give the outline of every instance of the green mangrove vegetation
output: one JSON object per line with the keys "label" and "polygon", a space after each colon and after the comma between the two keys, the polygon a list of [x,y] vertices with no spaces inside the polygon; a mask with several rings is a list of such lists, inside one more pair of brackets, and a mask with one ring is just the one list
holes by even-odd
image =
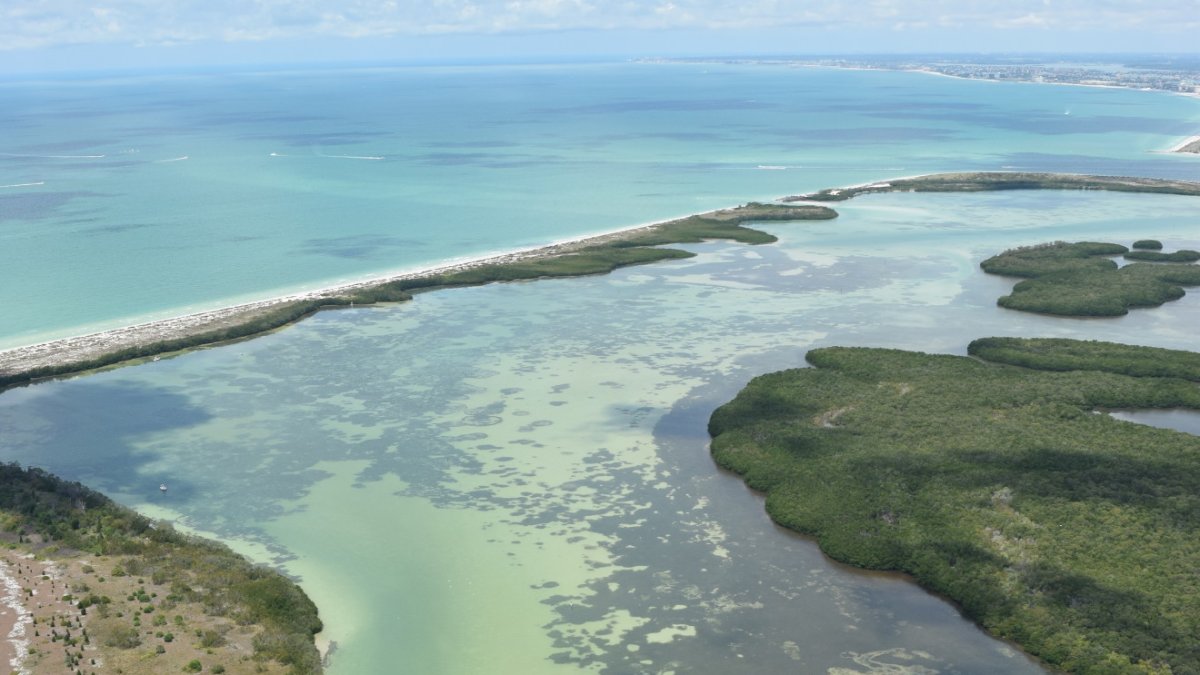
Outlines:
{"label": "green mangrove vegetation", "polygon": [[1044,189],[1071,190],[1096,190],[1187,195],[1200,195],[1200,182],[1152,178],[1021,172],[968,172],[964,173],[945,173],[883,181],[845,188],[834,188],[784,198],[784,202],[807,201],[845,201],[864,194],[895,192],[979,192],[984,191]]}
{"label": "green mangrove vegetation", "polygon": [[744,226],[748,222],[781,222],[807,220],[825,220],[837,217],[836,211],[822,206],[797,206],[751,203],[740,207],[691,216],[663,223],[654,227],[620,234],[600,243],[520,260],[484,264],[457,271],[392,282],[386,288],[407,292],[459,286],[478,285],[500,281],[514,281],[602,274],[621,267],[691,257],[695,254],[683,250],[660,247],[683,243],[698,243],[705,240],[722,239],[753,245],[773,243],[777,240],[776,236]]}
{"label": "green mangrove vegetation", "polygon": [[829,348],[808,352],[809,367],[756,377],[736,398],[714,412],[709,424],[714,459],[766,495],[766,508],[775,522],[813,537],[832,558],[860,567],[908,572],[922,585],[959,603],[963,612],[993,634],[1010,639],[1057,668],[1076,673],[1200,673],[1200,441],[1200,437],[1124,422],[1096,411],[1117,408],[1200,408],[1200,390],[1195,384],[1200,355],[1104,343],[990,339],[972,343],[974,358],[865,348]]}
{"label": "green mangrove vegetation", "polygon": [[[144,629],[139,614],[150,624],[150,613],[185,614],[184,605],[199,605],[206,616],[226,617],[233,625],[260,627],[253,639],[254,659],[283,663],[295,674],[318,673],[323,669],[313,636],[323,628],[314,604],[295,583],[271,569],[253,564],[221,544],[177,532],[166,523],[156,523],[80,484],[63,480],[38,468],[24,468],[12,463],[0,465],[0,536],[32,547],[41,555],[87,555],[99,568],[104,560],[116,560],[113,576],[143,577],[147,583],[134,618],[96,607],[101,624],[93,627],[98,636],[102,631],[124,636],[110,645],[123,650],[140,646]],[[86,604],[109,605],[111,601],[94,598]],[[87,610],[82,599],[79,609]]]}
{"label": "green mangrove vegetation", "polygon": [[1200,265],[1138,262],[1121,267],[1107,256],[1124,254],[1129,259],[1138,254],[1163,255],[1147,251],[1131,251],[1122,245],[1093,242],[1056,242],[1008,250],[981,263],[981,268],[987,273],[1026,278],[1014,286],[1011,294],[998,299],[998,305],[1009,309],[1065,316],[1120,316],[1137,307],[1153,307],[1185,296],[1184,286],[1200,285]]}
{"label": "green mangrove vegetation", "polygon": [[1186,249],[1182,249],[1171,253],[1163,253],[1159,251],[1145,250],[1133,250],[1123,255],[1126,259],[1150,262],[1166,262],[1187,263],[1200,261],[1200,251]]}
{"label": "green mangrove vegetation", "polygon": [[598,238],[575,245],[552,246],[524,258],[467,266],[452,272],[432,273],[370,285],[351,291],[284,303],[234,317],[218,327],[197,330],[187,335],[112,349],[101,354],[43,366],[22,366],[0,371],[0,389],[42,378],[60,376],[109,366],[163,354],[231,341],[265,333],[295,322],[321,309],[411,300],[413,293],[452,287],[480,285],[488,283],[603,274],[621,267],[691,257],[691,252],[661,247],[681,243],[696,243],[710,239],[725,239],[748,244],[763,244],[777,241],[773,235],[745,226],[747,222],[779,222],[836,219],[837,212],[824,206],[750,203],[736,208],[720,210],[670,221],[651,227]]}
{"label": "green mangrove vegetation", "polygon": [[1164,247],[1161,241],[1150,239],[1136,240],[1132,245],[1132,249],[1151,250],[1160,250]]}
{"label": "green mangrove vegetation", "polygon": [[1139,377],[1170,377],[1200,382],[1200,353],[1150,347],[1131,349],[1128,345],[1099,341],[1083,341],[1071,339],[992,337],[974,340],[968,346],[968,354],[987,361],[1048,371],[1092,370]]}

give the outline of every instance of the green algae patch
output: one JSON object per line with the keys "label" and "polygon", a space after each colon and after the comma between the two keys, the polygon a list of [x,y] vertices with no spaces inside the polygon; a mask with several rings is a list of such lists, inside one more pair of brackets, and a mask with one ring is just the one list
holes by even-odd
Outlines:
{"label": "green algae patch", "polygon": [[987,273],[1026,278],[1014,286],[1012,293],[998,299],[998,305],[1009,309],[1063,316],[1122,316],[1132,308],[1157,306],[1185,295],[1184,286],[1200,285],[1200,266],[1170,262],[1161,263],[1139,262],[1120,267],[1108,256],[1123,255],[1129,259],[1140,255],[1155,255],[1167,259],[1171,255],[1145,251],[1131,251],[1122,245],[1096,242],[1055,242],[1008,250],[981,263],[981,268]]}
{"label": "green algae patch", "polygon": [[[911,573],[922,585],[959,603],[965,613],[992,633],[1010,639],[1061,670],[1083,673],[1200,672],[1200,654],[1194,638],[1200,625],[1200,439],[1190,435],[1123,422],[1094,411],[1111,408],[1200,408],[1194,370],[1181,367],[1181,378],[1119,375],[1122,360],[1146,364],[1167,350],[1061,340],[1044,346],[1032,341],[1016,345],[1024,352],[1044,351],[1091,362],[1092,370],[1049,371],[982,361],[975,358],[864,348],[829,348],[808,352],[809,367],[756,377],[735,399],[715,411],[709,424],[714,460],[767,494],[766,510],[780,524],[815,537],[823,550],[837,560],[862,567]],[[1191,367],[1200,356],[1176,356]]]}

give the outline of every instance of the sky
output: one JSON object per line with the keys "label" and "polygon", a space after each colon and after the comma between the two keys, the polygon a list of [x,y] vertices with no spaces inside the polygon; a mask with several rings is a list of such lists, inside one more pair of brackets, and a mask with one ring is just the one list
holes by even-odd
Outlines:
{"label": "sky", "polygon": [[650,56],[776,55],[966,52],[1199,52],[1200,13],[1196,0],[802,0],[0,0],[0,72],[171,66],[339,61],[459,61],[571,59]]}

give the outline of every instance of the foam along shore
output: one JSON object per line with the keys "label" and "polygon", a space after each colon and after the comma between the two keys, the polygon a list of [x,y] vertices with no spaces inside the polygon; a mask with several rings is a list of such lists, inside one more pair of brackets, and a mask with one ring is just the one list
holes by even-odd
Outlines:
{"label": "foam along shore", "polygon": [[282,327],[324,308],[409,300],[414,292],[454,286],[476,285],[490,282],[603,273],[618,267],[692,255],[684,251],[661,246],[722,238],[753,244],[773,242],[775,237],[741,225],[750,222],[834,219],[838,213],[827,207],[749,203],[745,205],[563,241],[541,247],[488,256],[211,310],[0,351],[0,388],[41,378],[64,375],[255,335]]}
{"label": "foam along shore", "polygon": [[1181,153],[1200,154],[1200,135],[1195,135],[1185,139],[1168,150],[1171,153]]}

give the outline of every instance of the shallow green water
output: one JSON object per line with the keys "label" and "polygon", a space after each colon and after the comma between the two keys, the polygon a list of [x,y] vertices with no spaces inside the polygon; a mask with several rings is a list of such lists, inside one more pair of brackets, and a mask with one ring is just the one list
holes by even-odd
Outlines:
{"label": "shallow green water", "polygon": [[1012,282],[980,273],[976,262],[1004,248],[1050,240],[1159,238],[1170,248],[1197,247],[1195,200],[1180,197],[1017,191],[1003,194],[871,196],[843,205],[838,221],[768,226],[782,241],[759,248],[715,242],[691,247],[697,258],[623,270],[601,277],[497,285],[425,294],[404,305],[322,313],[278,334],[143,365],[10,391],[0,397],[0,457],[36,464],[114,495],[124,502],[233,541],[299,577],[317,602],[336,646],[331,673],[755,672],[1007,673],[1040,671],[1016,651],[985,636],[947,604],[894,577],[862,574],[828,563],[811,544],[769,524],[759,498],[713,466],[707,452],[706,417],[755,374],[802,364],[803,353],[813,346],[858,344],[963,353],[969,339],[986,335],[1068,336],[1190,348],[1200,320],[1196,296],[1116,320],[1064,320],[999,310],[993,302]]}

